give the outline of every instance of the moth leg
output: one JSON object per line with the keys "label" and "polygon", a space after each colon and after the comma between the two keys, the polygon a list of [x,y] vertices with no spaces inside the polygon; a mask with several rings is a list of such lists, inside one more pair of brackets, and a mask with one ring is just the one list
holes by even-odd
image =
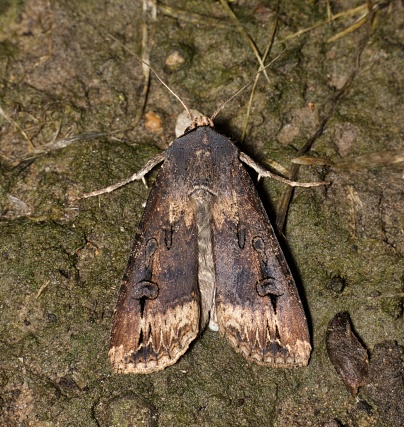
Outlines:
{"label": "moth leg", "polygon": [[80,199],[88,198],[111,192],[133,181],[141,179],[144,181],[144,176],[160,163],[164,161],[165,157],[165,152],[159,154],[147,162],[145,166],[142,169],[126,179],[113,185],[106,187],[106,188],[83,194]]}
{"label": "moth leg", "polygon": [[258,174],[258,181],[262,177],[269,177],[279,181],[293,187],[309,187],[325,185],[329,185],[331,182],[324,181],[303,183],[290,180],[274,174],[267,170],[262,167],[258,164],[250,157],[244,153],[240,151],[239,157],[240,161],[255,170]]}

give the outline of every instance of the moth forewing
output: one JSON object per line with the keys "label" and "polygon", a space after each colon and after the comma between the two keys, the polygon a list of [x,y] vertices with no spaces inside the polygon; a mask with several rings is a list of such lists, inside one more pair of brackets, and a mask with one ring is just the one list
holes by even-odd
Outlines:
{"label": "moth forewing", "polygon": [[116,309],[111,337],[109,357],[115,371],[123,373],[149,373],[160,370],[176,362],[199,333],[200,299],[198,284],[198,256],[197,231],[194,213],[186,193],[179,193],[174,176],[169,149],[164,162],[149,196],[135,239],[125,272]]}
{"label": "moth forewing", "polygon": [[230,140],[218,134],[209,119],[203,117],[195,120],[188,133],[174,141],[166,151],[165,159],[149,197],[139,227],[125,273],[115,315],[111,339],[110,360],[116,372],[148,373],[160,370],[176,362],[206,325],[209,319],[213,329],[218,328],[236,350],[249,360],[264,365],[279,367],[300,366],[307,364],[311,350],[306,319],[296,287],[274,232],[254,186],[239,158],[239,151]]}
{"label": "moth forewing", "polygon": [[270,222],[255,188],[243,165],[239,160],[239,153],[236,147],[226,138],[207,128],[205,132],[209,135],[216,169],[220,177],[213,186],[217,196],[212,211],[212,233],[214,261],[216,276],[216,307],[219,330],[229,341],[236,350],[249,360],[264,365],[279,367],[307,365],[311,349],[306,318],[291,274]]}

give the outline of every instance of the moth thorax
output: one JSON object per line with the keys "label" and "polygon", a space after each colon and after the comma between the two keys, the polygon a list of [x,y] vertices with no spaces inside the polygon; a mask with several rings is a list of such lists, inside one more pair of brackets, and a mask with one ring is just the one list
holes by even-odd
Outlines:
{"label": "moth thorax", "polygon": [[202,331],[205,328],[213,311],[214,300],[215,296],[215,277],[212,247],[211,232],[211,203],[214,196],[207,190],[203,188],[198,188],[189,195],[194,204],[198,235],[197,239],[198,243],[198,283],[200,295],[200,327]]}

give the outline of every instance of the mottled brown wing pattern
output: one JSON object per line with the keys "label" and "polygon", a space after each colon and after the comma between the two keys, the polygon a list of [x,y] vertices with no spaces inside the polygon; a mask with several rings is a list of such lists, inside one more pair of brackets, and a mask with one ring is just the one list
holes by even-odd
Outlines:
{"label": "mottled brown wing pattern", "polygon": [[223,188],[213,209],[213,250],[216,273],[216,303],[217,319],[220,333],[226,337],[233,347],[247,359],[262,365],[277,367],[303,366],[308,363],[311,349],[307,324],[297,289],[271,225],[254,186],[243,165],[236,159],[229,175],[227,188]]}
{"label": "mottled brown wing pattern", "polygon": [[137,232],[132,250],[125,272],[116,309],[111,337],[109,357],[115,371],[123,373],[149,373],[157,371],[175,363],[199,333],[200,304],[197,279],[198,271],[197,233],[192,210],[189,205],[187,197],[174,190],[176,184],[172,182],[170,162],[166,161],[162,166],[148,200]]}

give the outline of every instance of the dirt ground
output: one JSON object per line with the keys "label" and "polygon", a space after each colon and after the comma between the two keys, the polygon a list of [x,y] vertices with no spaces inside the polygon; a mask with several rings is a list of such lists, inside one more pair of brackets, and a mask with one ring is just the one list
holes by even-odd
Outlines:
{"label": "dirt ground", "polygon": [[[403,201],[403,76],[404,8],[400,2],[375,3],[371,11],[360,1],[313,2],[240,0],[228,3],[235,15],[237,23],[221,1],[117,1],[0,0],[0,359],[1,426],[322,426],[333,427],[400,426],[404,417],[404,399],[402,383],[403,353],[404,206]],[[219,130],[237,143],[241,149],[266,168],[275,162],[296,171],[290,160],[302,154],[318,160],[298,169],[298,181],[330,180],[330,186],[295,190],[289,201],[286,185],[266,179],[256,184],[273,223],[286,213],[286,224],[277,231],[299,288],[309,322],[313,350],[308,367],[276,370],[249,363],[234,351],[219,334],[207,330],[174,366],[150,375],[121,375],[112,373],[108,360],[109,337],[117,295],[133,238],[149,189],[137,181],[111,193],[82,201],[78,196],[125,179],[173,141],[176,116],[183,110],[181,105],[152,75],[144,108],[145,78],[142,66],[126,48],[146,57],[163,78],[190,107],[209,114],[247,82],[260,67],[251,41],[261,57],[275,35],[266,63],[281,55],[260,77],[253,98],[244,142],[240,143],[252,86],[226,105],[215,121]],[[355,332],[369,353],[369,375],[356,397],[350,394],[328,358],[325,341],[328,322],[340,311],[349,312]],[[156,174],[146,176],[150,186]]]}

